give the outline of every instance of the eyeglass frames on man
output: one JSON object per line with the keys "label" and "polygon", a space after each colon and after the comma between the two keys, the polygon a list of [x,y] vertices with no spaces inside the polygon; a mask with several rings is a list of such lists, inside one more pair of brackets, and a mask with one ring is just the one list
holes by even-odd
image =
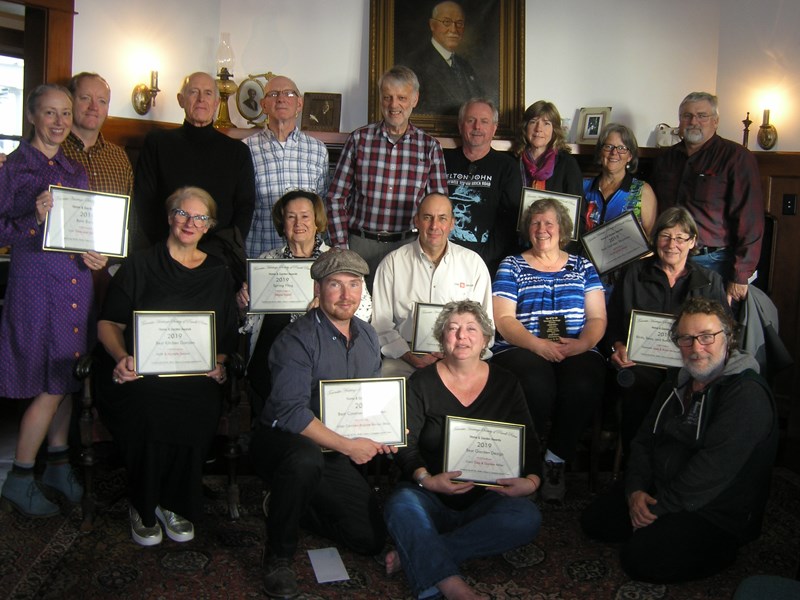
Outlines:
{"label": "eyeglass frames on man", "polygon": [[290,98],[298,96],[298,92],[294,90],[288,89],[283,90],[277,90],[269,91],[265,93],[265,97],[272,98],[270,99],[275,99],[279,96],[287,97]]}
{"label": "eyeglass frames on man", "polygon": [[695,339],[703,346],[711,345],[715,340],[716,336],[725,331],[721,330],[714,333],[704,333],[697,335],[682,335],[673,337],[672,340],[677,346],[686,348],[693,346]]}

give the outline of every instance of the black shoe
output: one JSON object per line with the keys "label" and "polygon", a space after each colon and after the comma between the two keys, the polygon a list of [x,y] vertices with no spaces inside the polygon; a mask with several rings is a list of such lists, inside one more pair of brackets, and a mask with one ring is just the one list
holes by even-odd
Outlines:
{"label": "black shoe", "polygon": [[289,558],[282,558],[272,555],[268,555],[262,565],[264,588],[265,593],[272,598],[289,599],[294,598],[299,592],[295,574],[292,568],[292,560]]}

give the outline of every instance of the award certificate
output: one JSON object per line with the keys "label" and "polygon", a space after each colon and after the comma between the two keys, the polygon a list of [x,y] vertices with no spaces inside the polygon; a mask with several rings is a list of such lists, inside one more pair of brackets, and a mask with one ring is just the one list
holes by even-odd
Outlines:
{"label": "award certificate", "polygon": [[645,235],[638,220],[633,212],[629,211],[583,235],[581,240],[589,258],[596,268],[599,274],[603,275],[638,259],[651,252]]}
{"label": "award certificate", "polygon": [[566,208],[567,212],[572,220],[573,229],[570,236],[570,240],[577,240],[578,236],[581,204],[581,197],[572,195],[531,188],[523,187],[520,203],[520,211],[518,217],[517,230],[527,236],[527,232],[522,232],[522,222],[525,211],[535,201],[541,199],[553,199],[558,201]]}
{"label": "award certificate", "polygon": [[184,375],[203,375],[213,370],[216,365],[215,313],[211,311],[162,312],[150,311],[134,311],[134,320],[133,324],[135,369],[139,375],[179,376]]}
{"label": "award certificate", "polygon": [[421,354],[441,351],[440,345],[433,335],[433,329],[435,322],[442,310],[444,305],[439,304],[415,303],[413,334],[411,348],[412,352]]}
{"label": "award certificate", "polygon": [[314,282],[309,272],[314,260],[280,259],[248,259],[248,287],[250,299],[249,313],[305,313],[313,298]]}
{"label": "award certificate", "polygon": [[627,345],[628,359],[638,364],[659,367],[682,367],[683,363],[679,348],[670,340],[670,329],[675,319],[674,315],[632,310]]}
{"label": "award certificate", "polygon": [[490,486],[497,485],[497,479],[520,477],[524,463],[525,425],[447,416],[445,442],[444,471],[459,471],[463,473],[454,481],[471,481],[477,484]]}
{"label": "award certificate", "polygon": [[67,252],[80,252],[93,251],[107,256],[122,257],[127,256],[128,236],[128,224],[130,196],[102,193],[50,185],[49,189],[53,199],[53,206],[45,218],[43,246],[44,250]]}
{"label": "award certificate", "polygon": [[405,377],[389,378],[355,379],[345,380],[320,380],[320,420],[330,429],[347,438],[367,438],[375,442],[395,446],[406,446],[406,416]]}

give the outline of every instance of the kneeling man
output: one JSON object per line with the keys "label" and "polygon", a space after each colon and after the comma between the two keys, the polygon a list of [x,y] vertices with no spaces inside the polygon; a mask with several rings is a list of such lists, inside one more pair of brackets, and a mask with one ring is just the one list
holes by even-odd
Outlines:
{"label": "kneeling man", "polygon": [[672,328],[672,339],[680,349],[684,366],[674,375],[668,377],[658,392],[650,412],[633,441],[624,484],[597,499],[582,515],[583,530],[591,537],[609,542],[623,542],[621,557],[622,568],[634,579],[658,583],[673,583],[708,577],[733,564],[740,545],[758,537],[778,442],[778,428],[773,398],[767,382],[757,374],[758,364],[752,357],[737,350],[734,323],[720,303],[696,296],[683,306]]}
{"label": "kneeling man", "polygon": [[[270,350],[268,361],[273,384],[251,444],[251,457],[258,474],[271,485],[267,523],[267,538],[263,567],[265,592],[271,597],[290,598],[299,593],[291,560],[297,548],[300,524],[359,553],[376,554],[382,549],[385,539],[385,526],[375,498],[368,484],[352,463],[364,464],[378,454],[394,453],[397,449],[364,438],[348,439],[327,428],[320,420],[319,380],[379,377],[381,367],[379,343],[373,327],[353,316],[360,303],[364,276],[369,272],[366,262],[353,251],[334,249],[321,255],[311,267],[315,295],[319,300],[319,307],[311,310],[281,332]],[[323,454],[322,447],[334,451]]]}

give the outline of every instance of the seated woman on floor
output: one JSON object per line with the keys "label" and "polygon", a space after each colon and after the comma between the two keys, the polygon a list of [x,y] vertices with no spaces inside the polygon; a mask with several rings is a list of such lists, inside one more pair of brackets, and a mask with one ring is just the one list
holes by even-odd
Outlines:
{"label": "seated woman on floor", "polygon": [[[527,498],[539,488],[541,463],[539,441],[517,379],[502,368],[481,360],[493,333],[491,323],[481,305],[473,301],[459,301],[446,304],[434,325],[434,335],[442,347],[444,359],[412,374],[407,387],[408,446],[399,449],[396,458],[406,480],[399,484],[387,501],[385,515],[388,529],[398,548],[386,555],[386,572],[392,574],[402,566],[417,598],[426,598],[442,594],[447,598],[482,598],[462,578],[459,569],[461,563],[472,558],[495,555],[530,542],[538,532],[542,517],[537,506]],[[525,424],[524,466],[520,477],[498,480],[499,487],[480,487],[471,482],[456,482],[452,479],[461,475],[461,471],[443,472],[446,416]]]}
{"label": "seated woman on floor", "polygon": [[[223,261],[199,250],[196,244],[213,225],[217,205],[208,193],[197,187],[185,187],[176,191],[165,201],[170,231],[166,241],[129,257],[112,279],[98,325],[98,336],[106,353],[101,352],[99,373],[95,380],[98,390],[98,410],[120,449],[128,477],[130,522],[133,540],[148,547],[162,542],[162,530],[157,521],[161,521],[169,538],[180,543],[194,538],[193,520],[201,515],[202,491],[202,467],[218,425],[222,403],[222,386],[226,380],[225,359],[237,345],[237,318],[229,269]],[[133,353],[133,312],[138,310],[161,311],[215,311],[216,368],[204,375],[180,377],[139,376],[135,369]]]}
{"label": "seated woman on floor", "polygon": [[[327,230],[326,208],[320,196],[310,190],[293,190],[283,195],[275,204],[272,210],[272,217],[275,228],[286,241],[284,245],[268,250],[260,255],[259,259],[288,259],[313,260],[330,249],[324,242],[321,234]],[[249,384],[257,396],[251,402],[254,416],[258,416],[271,388],[271,375],[266,367],[269,351],[278,334],[290,323],[298,318],[300,314],[253,314],[248,316],[242,329],[243,333],[250,333],[250,357],[248,363],[256,367],[247,371]],[[372,301],[367,288],[363,286],[361,302],[355,316],[369,323],[372,315]],[[235,297],[240,311],[246,311],[250,301],[249,290],[245,282]],[[317,306],[319,300],[315,298],[309,308]]]}
{"label": "seated woman on floor", "polygon": [[541,500],[559,502],[565,497],[564,464],[573,458],[581,435],[602,399],[606,365],[596,346],[606,330],[606,311],[603,288],[594,266],[586,259],[563,251],[572,230],[572,220],[561,203],[552,199],[539,199],[524,212],[523,224],[532,246],[521,254],[508,257],[501,262],[493,286],[494,321],[501,338],[493,349],[493,362],[506,368],[520,379],[537,431],[544,432],[550,422]]}

